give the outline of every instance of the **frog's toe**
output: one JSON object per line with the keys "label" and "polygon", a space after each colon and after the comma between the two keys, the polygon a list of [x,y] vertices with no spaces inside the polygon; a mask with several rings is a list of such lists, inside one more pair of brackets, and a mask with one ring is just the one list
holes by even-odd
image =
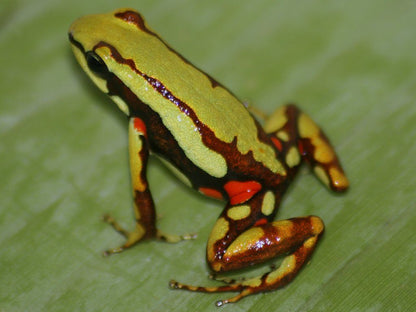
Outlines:
{"label": "frog's toe", "polygon": [[165,233],[159,230],[158,230],[156,235],[157,239],[161,240],[165,242],[172,243],[176,243],[185,240],[192,240],[197,238],[197,234],[196,233],[180,235],[170,234]]}

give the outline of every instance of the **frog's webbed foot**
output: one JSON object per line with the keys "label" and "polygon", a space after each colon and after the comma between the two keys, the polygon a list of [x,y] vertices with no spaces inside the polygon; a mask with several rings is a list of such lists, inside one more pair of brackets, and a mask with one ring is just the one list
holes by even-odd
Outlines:
{"label": "frog's webbed foot", "polygon": [[[238,282],[216,287],[205,287],[193,286],[185,284],[180,283],[174,280],[169,281],[169,286],[173,289],[179,289],[191,291],[196,292],[206,292],[210,293],[219,292],[229,292],[236,291],[240,293],[233,297],[226,299],[220,300],[215,303],[218,307],[228,303],[233,303],[238,301],[244,297],[254,293],[250,286],[245,286],[246,281]],[[226,283],[228,281],[222,281]]]}
{"label": "frog's webbed foot", "polygon": [[185,240],[189,240],[194,239],[198,236],[195,234],[189,234],[181,235],[167,234],[159,230],[156,230],[156,234],[146,233],[145,229],[140,222],[136,222],[136,228],[132,231],[125,230],[114,218],[107,214],[103,216],[103,221],[109,224],[119,233],[126,238],[126,242],[121,246],[104,251],[103,255],[108,256],[112,254],[119,253],[133,246],[142,240],[146,238],[150,238],[154,237],[165,242],[172,243],[176,243]]}
{"label": "frog's webbed foot", "polygon": [[136,223],[136,228],[132,231],[128,231],[123,228],[114,218],[107,214],[103,216],[103,221],[109,224],[119,233],[126,238],[126,242],[122,245],[118,247],[109,249],[103,252],[103,256],[108,256],[112,254],[119,253],[131,247],[136,244],[144,238],[146,233],[144,227],[140,223]]}

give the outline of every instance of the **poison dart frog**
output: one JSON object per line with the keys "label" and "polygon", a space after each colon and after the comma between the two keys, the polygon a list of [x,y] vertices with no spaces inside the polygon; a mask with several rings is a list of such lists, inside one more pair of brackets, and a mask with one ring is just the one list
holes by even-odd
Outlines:
{"label": "poison dart frog", "polygon": [[169,281],[172,288],[203,292],[238,292],[234,297],[216,302],[218,306],[237,301],[246,296],[279,288],[290,283],[310,258],[324,229],[323,221],[318,216],[307,216],[275,221],[274,219],[283,195],[304,160],[328,189],[338,192],[346,190],[349,184],[333,148],[320,127],[295,105],[287,105],[278,109],[261,125],[252,112],[227,89],[211,77],[197,68],[175,51],[151,29],[137,11],[130,9],[120,9],[110,13],[85,16],[78,19],[70,26],[69,37],[76,58],[82,68],[99,88],[110,97],[128,117],[129,151],[136,226],[130,231],[123,228],[109,215],[104,219],[127,239],[122,246],[107,250],[106,255],[118,253],[145,239],[155,238],[174,243],[192,236],[167,235],[156,228],[155,206],[149,188],[146,172],[149,153],[156,155],[184,182],[204,195],[225,201],[225,207],[214,225],[207,243],[206,257],[211,270],[217,273],[244,268],[284,255],[281,265],[260,276],[241,280],[224,281],[223,285],[216,287],[200,287]]}

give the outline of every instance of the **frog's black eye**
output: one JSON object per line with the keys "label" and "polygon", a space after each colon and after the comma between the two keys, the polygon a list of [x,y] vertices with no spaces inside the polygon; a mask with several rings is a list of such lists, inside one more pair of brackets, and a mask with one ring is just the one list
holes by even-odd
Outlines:
{"label": "frog's black eye", "polygon": [[109,72],[109,71],[106,65],[102,59],[94,52],[90,51],[86,53],[86,58],[87,64],[90,70],[97,75],[101,77],[106,76]]}

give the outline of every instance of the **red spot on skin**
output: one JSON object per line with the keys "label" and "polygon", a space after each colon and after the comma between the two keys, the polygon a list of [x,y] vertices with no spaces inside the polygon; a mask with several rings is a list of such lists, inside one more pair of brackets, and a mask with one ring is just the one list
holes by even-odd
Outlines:
{"label": "red spot on skin", "polygon": [[225,191],[228,193],[230,200],[230,204],[233,205],[240,204],[252,198],[255,194],[261,190],[261,184],[255,181],[248,181],[244,182],[234,181],[228,181],[224,186]]}
{"label": "red spot on skin", "polygon": [[200,186],[199,190],[201,193],[209,197],[211,197],[217,199],[223,199],[222,193],[214,189],[201,187]]}
{"label": "red spot on skin", "polygon": [[257,220],[255,224],[254,225],[254,226],[258,226],[266,224],[268,222],[266,218],[262,218],[262,219]]}
{"label": "red spot on skin", "polygon": [[146,127],[143,121],[139,118],[135,118],[134,121],[134,126],[135,130],[139,132],[139,133],[146,134]]}
{"label": "red spot on skin", "polygon": [[271,139],[275,146],[279,151],[282,151],[282,145],[280,140],[275,137],[272,137]]}
{"label": "red spot on skin", "polygon": [[305,155],[304,152],[304,147],[302,143],[300,142],[299,141],[298,148],[300,155]]}

